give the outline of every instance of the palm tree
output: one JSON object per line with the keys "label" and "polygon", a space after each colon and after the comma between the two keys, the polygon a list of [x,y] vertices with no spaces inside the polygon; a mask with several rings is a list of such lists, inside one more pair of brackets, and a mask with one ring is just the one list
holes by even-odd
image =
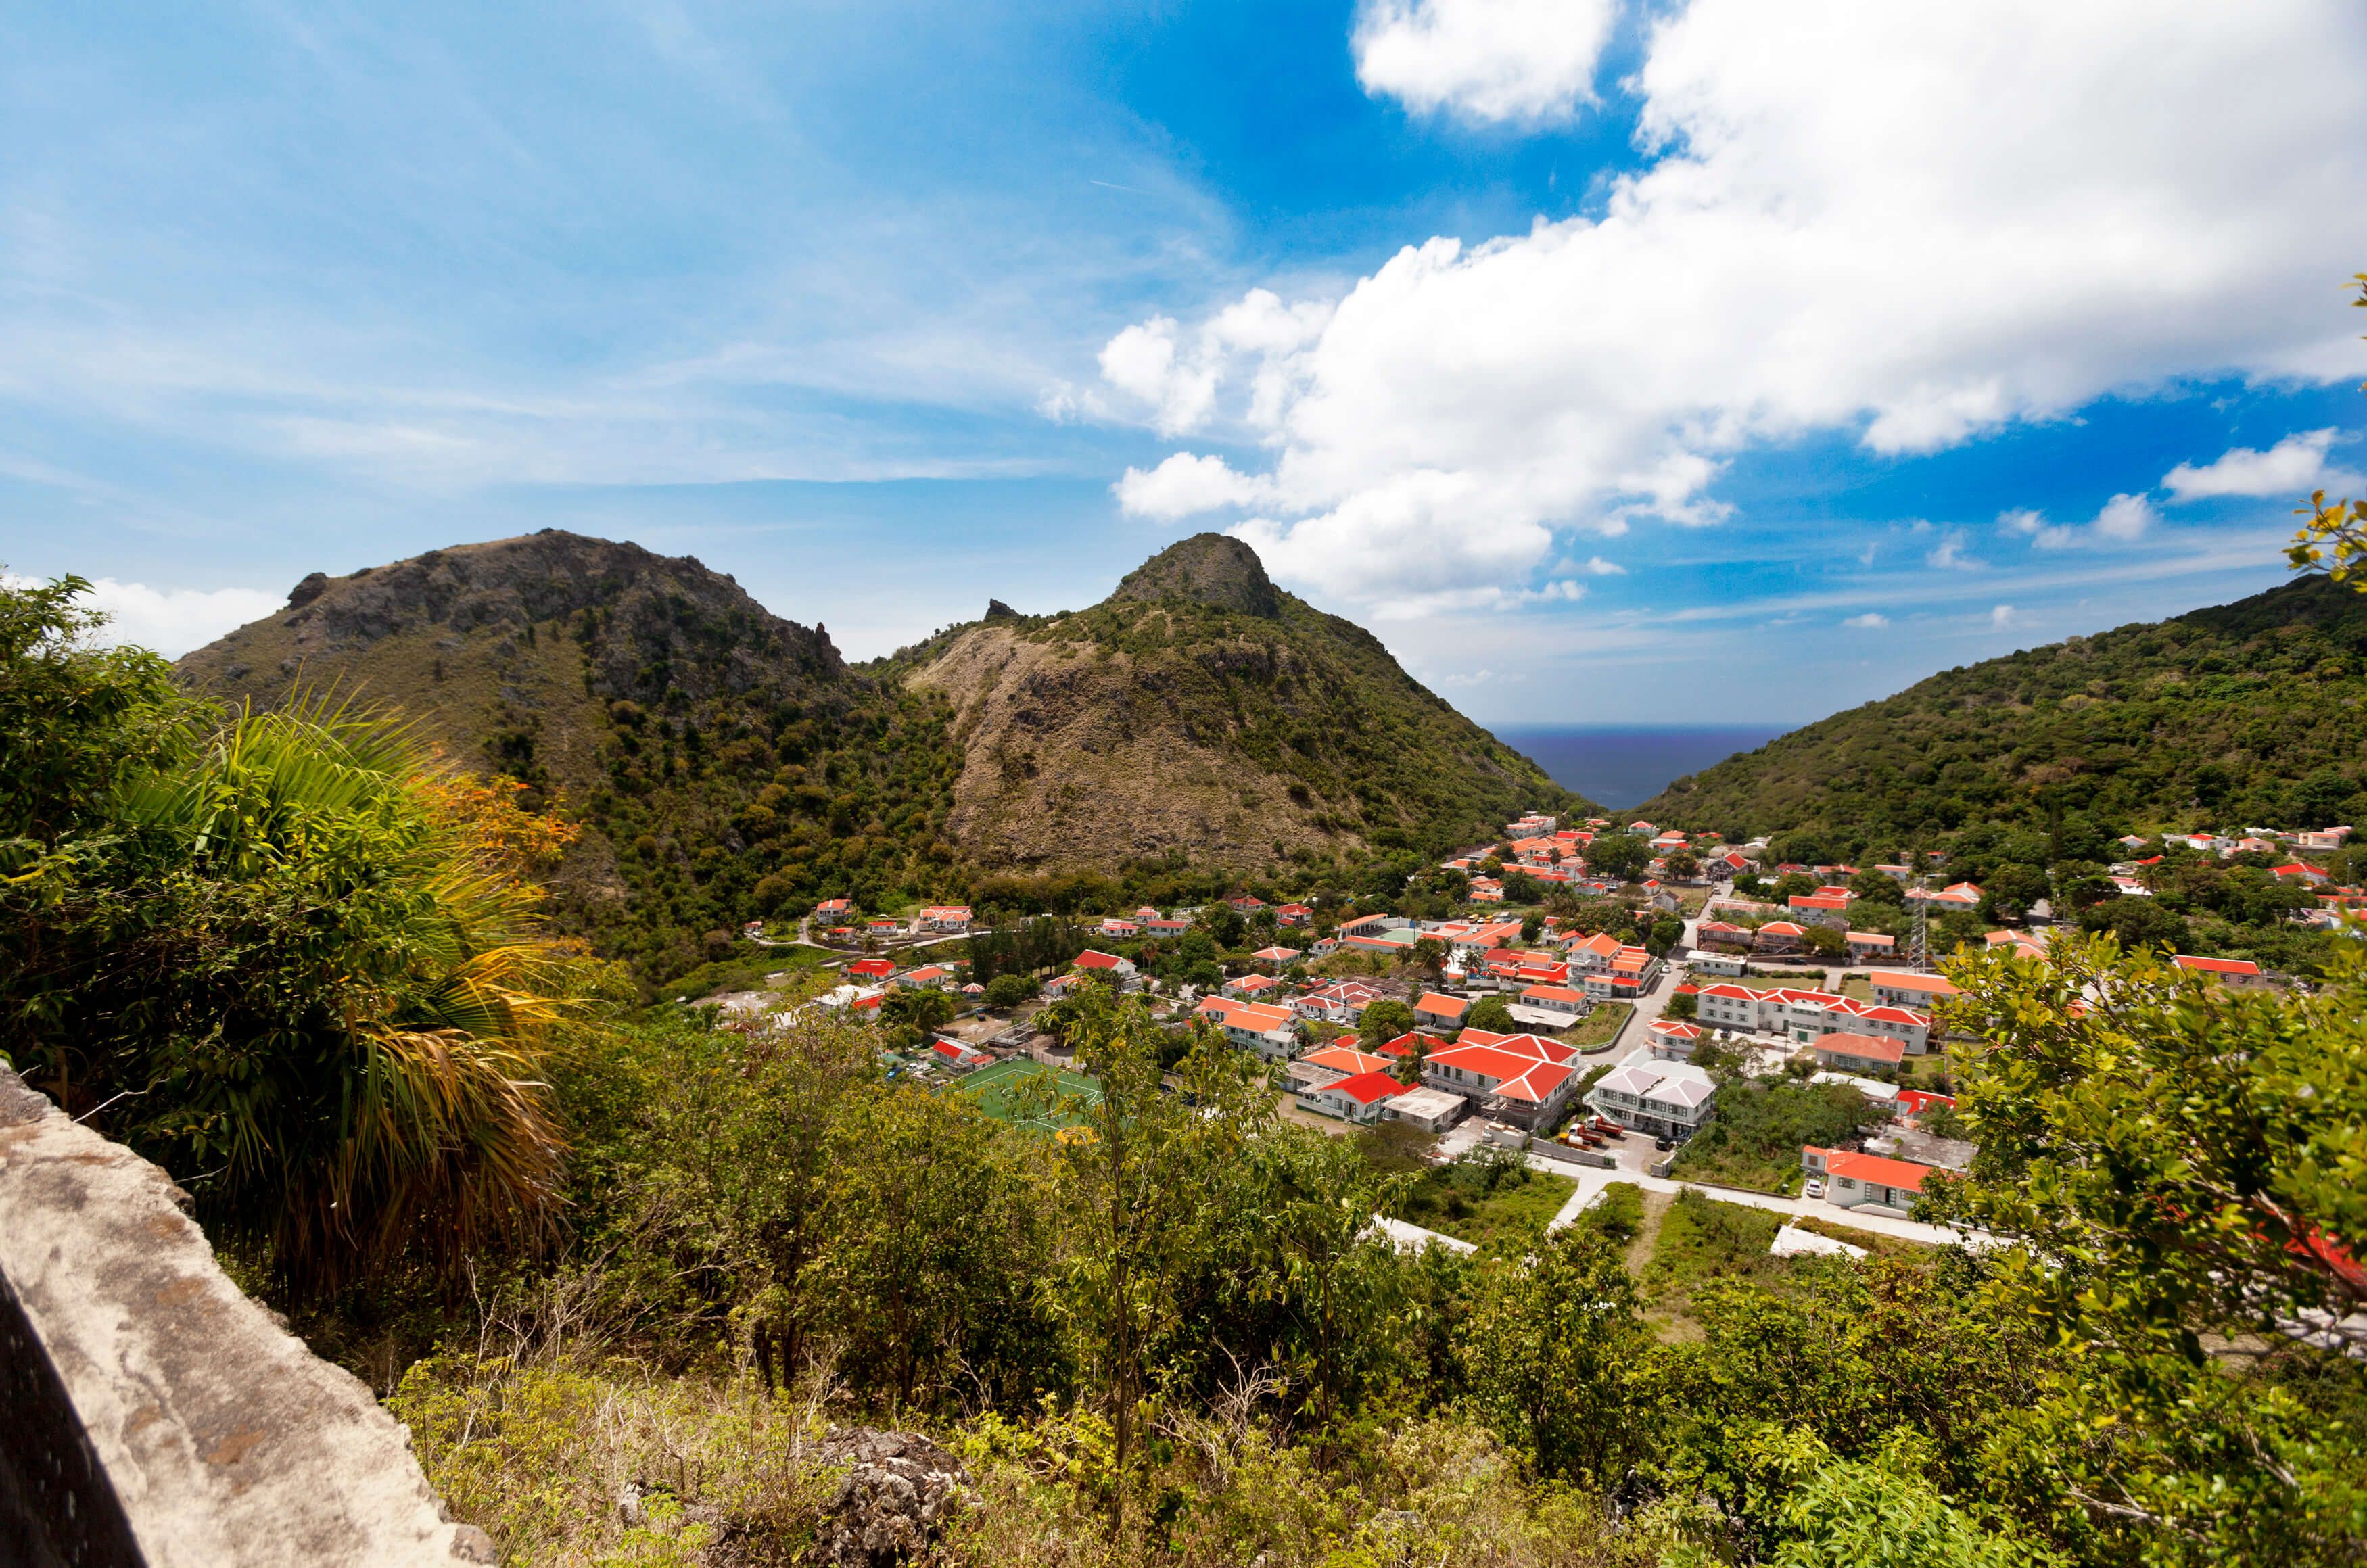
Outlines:
{"label": "palm tree", "polygon": [[58,905],[57,1024],[34,1042],[37,1073],[70,1109],[115,1101],[108,1130],[163,1162],[195,1195],[208,1221],[262,1244],[284,1285],[299,1295],[331,1288],[409,1254],[447,1268],[493,1237],[531,1238],[553,1214],[562,1145],[542,1069],[572,1023],[609,984],[606,969],[538,929],[538,893],[481,817],[451,809],[443,763],[394,717],[308,702],[277,713],[240,712],[182,763],[135,780],[118,795],[106,853]]}

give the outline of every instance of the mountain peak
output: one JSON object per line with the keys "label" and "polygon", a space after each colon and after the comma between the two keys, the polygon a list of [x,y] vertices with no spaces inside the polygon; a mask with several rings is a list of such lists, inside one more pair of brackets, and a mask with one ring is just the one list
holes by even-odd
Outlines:
{"label": "mountain peak", "polygon": [[1237,537],[1204,532],[1183,540],[1157,554],[1124,579],[1110,597],[1115,600],[1181,600],[1212,608],[1277,619],[1282,612],[1282,595],[1267,575],[1255,551]]}

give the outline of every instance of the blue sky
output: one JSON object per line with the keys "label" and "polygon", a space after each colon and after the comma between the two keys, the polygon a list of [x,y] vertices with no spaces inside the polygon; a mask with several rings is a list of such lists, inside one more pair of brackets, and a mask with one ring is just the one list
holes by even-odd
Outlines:
{"label": "blue sky", "polygon": [[2269,587],[2300,494],[2367,468],[2367,352],[2343,280],[2367,265],[2367,191],[2347,156],[2366,132],[2367,16],[2337,3],[2179,8],[2003,0],[1968,15],[1868,16],[1837,1],[1406,0],[1263,6],[745,6],[684,3],[524,8],[429,5],[10,7],[0,22],[0,562],[17,574],[95,577],[126,633],[176,652],[270,608],[300,576],[555,525],[694,554],[862,658],[979,613],[990,593],[1032,611],[1089,604],[1145,555],[1200,527],[1241,532],[1295,592],[1375,627],[1419,675],[1483,721],[1796,722],[1889,692],[1934,669]]}

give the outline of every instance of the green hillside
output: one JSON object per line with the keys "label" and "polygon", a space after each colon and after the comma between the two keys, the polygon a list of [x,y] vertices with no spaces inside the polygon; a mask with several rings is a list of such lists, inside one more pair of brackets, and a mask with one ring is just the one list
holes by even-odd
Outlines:
{"label": "green hillside", "polygon": [[2367,688],[2367,598],[2311,577],[2238,602],[2151,624],[2137,624],[1941,672],[1895,696],[1839,714],[1674,783],[1637,810],[1645,818],[1721,829],[1730,837],[1806,829],[1860,849],[1932,843],[1973,823],[2056,826],[2073,818],[2118,833],[2131,829],[2256,824],[2302,828],[2367,819],[2367,745],[2360,708]]}
{"label": "green hillside", "polygon": [[1263,892],[1376,886],[1450,845],[1489,837],[1519,812],[1585,806],[1407,676],[1370,634],[1279,592],[1248,547],[1207,535],[1154,557],[1102,605],[1076,615],[1026,619],[1002,608],[888,660],[849,667],[821,628],[786,622],[698,561],[551,529],[299,583],[288,606],[180,660],[185,683],[229,701],[272,707],[310,691],[398,707],[455,761],[527,783],[532,808],[554,803],[587,829],[552,881],[557,919],[657,982],[731,953],[739,923],[845,894],[873,910],[940,897],[1062,910],[1123,902],[1198,902],[1246,883]]}

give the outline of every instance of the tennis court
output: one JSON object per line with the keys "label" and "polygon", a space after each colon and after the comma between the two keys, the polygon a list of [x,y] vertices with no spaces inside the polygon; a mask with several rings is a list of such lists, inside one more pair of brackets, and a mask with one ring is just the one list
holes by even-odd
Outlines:
{"label": "tennis court", "polygon": [[951,1091],[972,1102],[988,1116],[1005,1122],[1047,1132],[1075,1123],[1075,1116],[1045,1115],[1046,1103],[1071,1097],[1097,1103],[1100,1092],[1093,1078],[1073,1072],[1053,1068],[1023,1056],[986,1066],[953,1086]]}

